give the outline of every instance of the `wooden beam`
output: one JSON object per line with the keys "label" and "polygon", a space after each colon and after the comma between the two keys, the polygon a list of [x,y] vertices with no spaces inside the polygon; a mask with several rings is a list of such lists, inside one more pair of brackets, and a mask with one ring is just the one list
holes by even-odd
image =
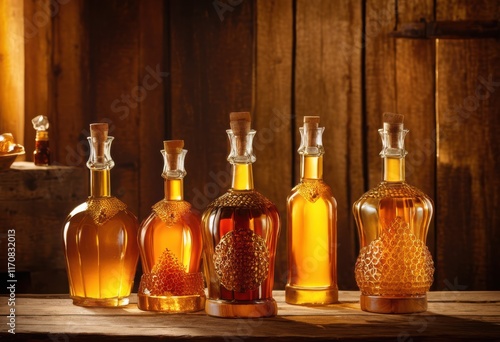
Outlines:
{"label": "wooden beam", "polygon": [[24,87],[25,81],[24,77],[25,73],[24,64],[24,35],[23,12],[23,1],[13,0],[0,1],[0,107],[0,133],[12,133],[16,142],[22,144],[24,143],[24,120],[25,102]]}

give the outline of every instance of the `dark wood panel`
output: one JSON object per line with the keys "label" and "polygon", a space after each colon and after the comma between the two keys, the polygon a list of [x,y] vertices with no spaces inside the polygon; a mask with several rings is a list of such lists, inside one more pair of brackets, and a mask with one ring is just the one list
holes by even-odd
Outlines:
{"label": "dark wood panel", "polygon": [[497,157],[500,153],[500,141],[498,133],[500,125],[500,46],[497,40],[469,40],[439,41],[437,45],[438,100],[437,104],[439,133],[437,174],[438,186],[438,265],[438,282],[441,287],[447,283],[459,284],[462,289],[500,289],[500,276],[495,270],[499,269],[500,252],[497,246],[500,242],[500,216],[497,209],[500,205],[500,182],[498,178],[500,171],[500,163]]}
{"label": "dark wood panel", "polygon": [[[15,230],[15,243],[16,253],[15,260],[16,272],[46,271],[48,275],[52,269],[65,269],[65,264],[62,243],[62,223],[64,219],[72,209],[82,202],[87,192],[87,184],[84,170],[79,168],[61,167],[36,167],[30,162],[14,163],[11,169],[2,173],[0,184],[0,221],[2,225],[0,237],[0,245],[7,247],[7,230]],[[0,260],[3,266],[7,264],[7,253],[0,253]]]}
{"label": "dark wood panel", "polygon": [[389,36],[396,26],[396,7],[395,0],[368,0],[365,4],[365,16],[364,21],[365,31],[363,35],[363,46],[365,47],[364,80],[365,97],[364,101],[365,109],[364,136],[365,156],[367,167],[368,188],[372,188],[381,181],[381,159],[379,155],[382,147],[378,131],[382,126],[382,116],[384,112],[395,112],[397,108],[397,86],[395,64],[396,66],[396,41]]}
{"label": "dark wood panel", "polygon": [[[171,138],[185,140],[185,147],[188,151],[185,164],[187,173],[184,183],[185,198],[201,211],[214,199],[225,192],[231,181],[231,170],[227,161],[227,136],[225,130],[229,128],[229,113],[233,111],[250,111],[252,107],[254,47],[254,7],[252,2],[245,1],[236,6],[231,6],[232,10],[216,10],[212,1],[178,0],[170,2],[170,64],[171,80],[170,107],[171,119],[170,126]],[[258,172],[259,163],[253,168]],[[265,184],[259,184],[264,191]]]}
{"label": "dark wood panel", "polygon": [[48,77],[49,100],[50,113],[48,118],[52,120],[50,130],[50,144],[52,160],[57,164],[72,166],[84,166],[88,156],[89,146],[86,138],[89,134],[90,113],[89,106],[89,90],[90,86],[88,66],[89,60],[88,37],[88,27],[86,21],[86,3],[82,0],[77,0],[60,5],[58,14],[52,17],[52,36],[48,43],[52,45],[52,55],[49,59],[50,65]]}
{"label": "dark wood panel", "polygon": [[140,141],[139,150],[139,210],[137,214],[141,221],[149,215],[152,205],[163,198],[163,179],[161,175],[163,168],[163,161],[160,151],[163,147],[163,141],[166,137],[165,116],[165,89],[169,80],[168,72],[164,55],[170,52],[165,47],[166,36],[164,32],[165,9],[163,0],[156,0],[139,2],[140,10],[140,16],[139,77],[139,84],[144,94],[144,99],[139,104],[140,115],[139,120],[139,137]]}
{"label": "dark wood panel", "polygon": [[[436,155],[435,87],[435,40],[396,39],[396,62],[395,66],[397,91],[397,112],[405,115],[405,125],[410,131],[405,140],[405,147],[409,154],[405,157],[406,170],[406,181],[419,189],[436,201],[435,185]],[[434,21],[433,0],[422,0],[418,1],[398,1],[398,24],[419,21],[423,18],[427,21]],[[434,218],[431,222],[426,243],[436,261],[435,240],[435,224],[436,208],[434,208]]]}
{"label": "dark wood panel", "polygon": [[357,254],[355,247],[357,238],[351,210],[352,202],[358,198],[364,191],[362,152],[362,106],[361,63],[362,41],[362,8],[361,1],[319,1],[313,7],[309,1],[298,1],[296,16],[295,108],[296,119],[295,123],[296,137],[294,151],[300,143],[298,131],[304,115],[321,115],[321,126],[325,127],[323,141],[325,149],[324,166],[324,181],[331,186],[337,202],[338,226],[338,281],[340,289],[355,288],[354,275],[354,264]]}
{"label": "dark wood panel", "polygon": [[89,65],[90,69],[91,98],[90,102],[91,120],[95,122],[100,121],[108,122],[110,126],[109,135],[115,137],[111,153],[116,165],[111,173],[112,193],[127,204],[131,211],[137,215],[139,207],[139,170],[140,132],[139,127],[140,117],[139,106],[145,99],[145,95],[139,86],[139,55],[139,2],[135,0],[124,1],[114,0],[105,2],[99,1],[88,1],[90,17],[89,15],[90,53]]}
{"label": "dark wood panel", "polygon": [[436,0],[436,20],[498,20],[500,17],[500,6],[498,0]]}
{"label": "dark wood panel", "polygon": [[292,83],[293,39],[293,4],[291,0],[282,1],[278,0],[259,0],[256,4],[256,47],[255,74],[254,121],[257,132],[254,147],[257,159],[254,175],[256,188],[261,188],[267,197],[276,204],[280,213],[281,223],[281,228],[276,259],[275,278],[275,288],[285,288],[287,272],[286,217],[286,200],[292,185],[293,152],[292,143]]}
{"label": "dark wood panel", "polygon": [[[38,115],[47,115],[52,122],[53,117],[50,106],[49,100],[52,89],[50,85],[52,78],[51,68],[52,66],[52,20],[50,16],[49,0],[24,0],[24,26],[25,76],[24,87],[25,99],[24,145],[26,152],[26,160],[32,161],[35,142],[35,131],[32,126],[31,119]],[[42,18],[41,25],[37,25],[38,21],[34,21],[35,18]]]}
{"label": "dark wood panel", "polygon": [[[500,185],[497,178],[500,170],[497,158],[499,142],[498,136],[500,99],[500,74],[498,66],[500,62],[500,43],[492,38],[480,40],[439,40],[436,47],[437,69],[437,121],[438,132],[437,191],[438,207],[437,220],[437,257],[438,289],[451,284],[460,289],[500,289],[500,275],[494,271],[500,268],[498,247],[500,223],[496,208],[499,204]],[[437,1],[436,6],[436,20],[498,20],[500,16],[500,2],[492,0],[469,1],[463,0]]]}

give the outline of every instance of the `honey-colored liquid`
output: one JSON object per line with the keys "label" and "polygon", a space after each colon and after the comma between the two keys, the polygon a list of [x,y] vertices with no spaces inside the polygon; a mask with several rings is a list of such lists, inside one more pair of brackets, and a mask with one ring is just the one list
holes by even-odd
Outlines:
{"label": "honey-colored liquid", "polygon": [[127,305],[133,283],[139,252],[137,244],[137,232],[138,226],[136,217],[126,209],[119,211],[103,224],[98,224],[94,221],[93,214],[88,211],[87,202],[74,209],[70,214],[64,225],[64,239],[68,276],[70,288],[70,295],[75,305],[92,306],[118,306]]}
{"label": "honey-colored liquid", "polygon": [[244,191],[231,190],[216,200],[203,215],[203,234],[205,253],[204,262],[208,286],[208,298],[207,313],[217,316],[230,317],[257,317],[272,316],[276,314],[277,308],[272,295],[274,280],[274,265],[279,225],[279,215],[275,206],[257,191],[251,190]]}
{"label": "honey-colored liquid", "polygon": [[142,224],[139,233],[139,245],[142,246],[141,251],[142,264],[144,273],[150,273],[166,248],[185,266],[185,272],[198,272],[203,245],[201,236],[200,225],[201,221],[199,216],[190,210],[190,206],[186,201],[169,203],[165,202],[162,208],[167,217],[177,216],[172,222],[166,222],[159,217],[157,213],[153,212],[150,215]]}
{"label": "honey-colored liquid", "polygon": [[338,298],[337,294],[336,255],[336,209],[337,205],[330,188],[321,180],[315,179],[303,181],[293,189],[288,199],[288,278],[286,290],[286,302],[293,304],[324,304],[336,302]]}
{"label": "honey-colored liquid", "polygon": [[392,158],[384,158],[384,180],[378,186],[364,194],[353,206],[353,211],[358,230],[361,250],[355,268],[356,281],[361,291],[361,306],[363,310],[386,313],[405,313],[425,311],[427,307],[426,294],[432,283],[434,270],[432,257],[425,243],[433,210],[432,202],[429,197],[416,188],[404,182],[404,159]]}

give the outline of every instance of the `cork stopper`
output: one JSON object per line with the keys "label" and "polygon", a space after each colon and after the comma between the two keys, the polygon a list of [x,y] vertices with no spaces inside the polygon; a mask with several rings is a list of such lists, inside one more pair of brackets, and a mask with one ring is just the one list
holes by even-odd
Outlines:
{"label": "cork stopper", "polygon": [[306,129],[314,129],[319,127],[320,117],[318,116],[304,116],[303,121],[304,123],[304,127],[306,127]]}
{"label": "cork stopper", "polygon": [[236,151],[238,155],[243,156],[245,153],[247,145],[246,141],[247,135],[250,131],[251,127],[251,116],[249,112],[230,112],[230,126],[232,131],[236,138]]}
{"label": "cork stopper", "polygon": [[404,116],[405,115],[387,112],[383,114],[383,121],[384,123],[383,128],[390,133],[397,132],[403,130],[403,126]]}
{"label": "cork stopper", "polygon": [[90,129],[91,133],[92,141],[95,147],[96,153],[97,158],[104,158],[105,152],[105,143],[108,137],[108,123],[94,123],[90,125]]}
{"label": "cork stopper", "polygon": [[179,154],[181,153],[184,146],[184,140],[167,140],[163,142],[165,151],[169,154]]}
{"label": "cork stopper", "polygon": [[382,157],[388,156],[397,157],[403,157],[406,155],[406,151],[404,149],[404,139],[409,130],[404,129],[403,121],[404,123],[404,114],[387,113],[387,112],[383,114],[383,128],[379,130],[382,140],[383,145],[383,149],[381,152]]}
{"label": "cork stopper", "polygon": [[317,130],[319,127],[320,116],[304,116],[303,120],[304,124],[304,129],[306,136],[306,146],[315,146],[316,144],[317,134]]}
{"label": "cork stopper", "polygon": [[233,132],[236,136],[246,136],[246,134],[250,131],[251,125],[251,116],[249,112],[231,112],[230,115],[230,126]]}
{"label": "cork stopper", "polygon": [[169,170],[177,170],[178,168],[179,155],[182,154],[184,145],[184,140],[167,140],[163,142],[164,144],[164,149],[167,155],[167,161]]}

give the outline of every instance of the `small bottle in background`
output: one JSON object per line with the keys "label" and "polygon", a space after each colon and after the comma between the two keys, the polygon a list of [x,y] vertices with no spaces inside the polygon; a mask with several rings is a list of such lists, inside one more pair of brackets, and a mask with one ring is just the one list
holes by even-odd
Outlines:
{"label": "small bottle in background", "polygon": [[35,149],[33,153],[33,161],[35,165],[40,166],[46,166],[50,165],[50,158],[49,137],[48,130],[49,126],[49,122],[47,116],[39,115],[32,119],[33,126],[36,131],[35,145]]}

